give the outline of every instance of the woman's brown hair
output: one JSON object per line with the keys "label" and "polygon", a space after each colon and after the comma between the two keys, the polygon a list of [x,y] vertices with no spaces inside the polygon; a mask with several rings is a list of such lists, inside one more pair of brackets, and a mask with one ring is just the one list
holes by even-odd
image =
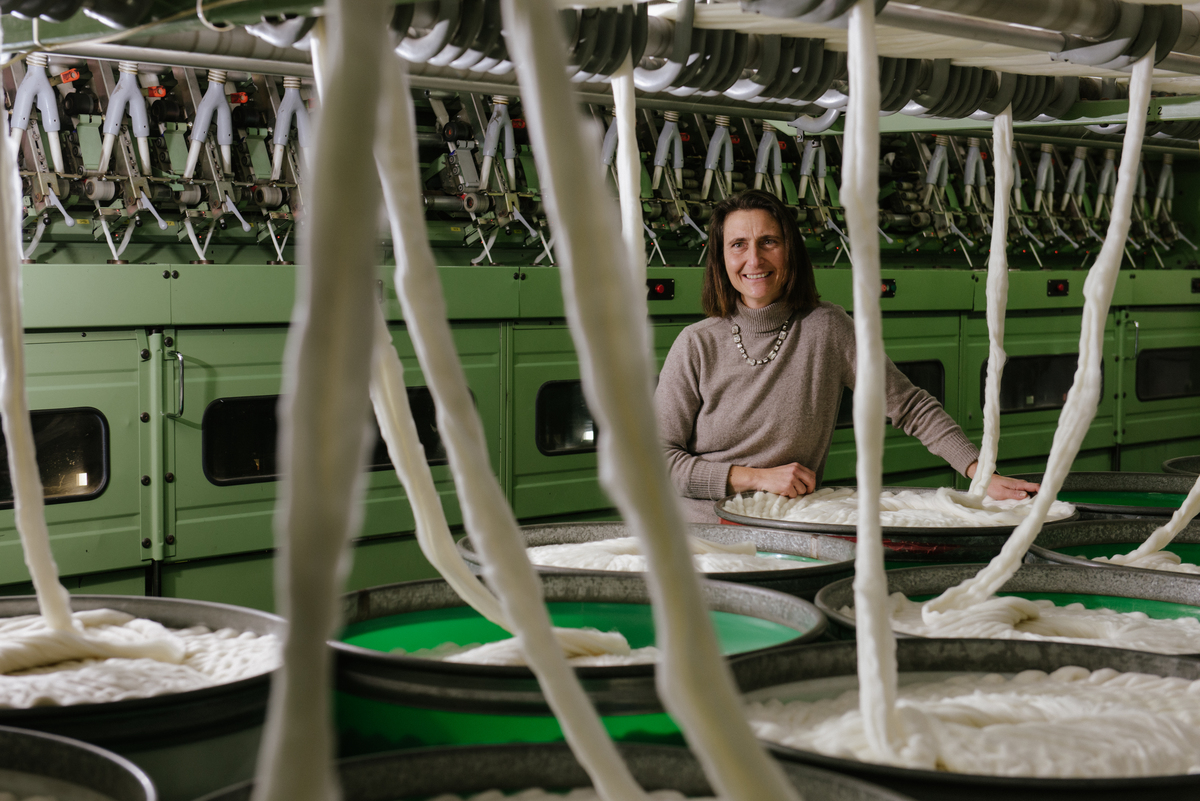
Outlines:
{"label": "woman's brown hair", "polygon": [[731,317],[736,311],[740,295],[734,288],[727,273],[724,255],[724,225],[729,214],[738,211],[763,210],[770,214],[779,225],[788,257],[787,262],[787,274],[781,299],[794,310],[806,311],[815,307],[819,300],[813,268],[793,214],[778,198],[762,190],[749,190],[725,199],[715,206],[710,220],[708,245],[702,297],[703,309],[708,317]]}

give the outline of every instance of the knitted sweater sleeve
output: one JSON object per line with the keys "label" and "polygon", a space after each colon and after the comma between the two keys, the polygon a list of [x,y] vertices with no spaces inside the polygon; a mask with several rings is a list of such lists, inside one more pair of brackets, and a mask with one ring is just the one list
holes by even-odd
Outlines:
{"label": "knitted sweater sleeve", "polygon": [[710,461],[693,454],[695,424],[703,402],[700,388],[702,357],[699,345],[691,332],[685,330],[674,342],[663,365],[655,395],[655,402],[659,435],[662,441],[672,482],[680,495],[689,498],[718,500],[727,494],[728,478],[732,464]]}
{"label": "knitted sweater sleeve", "polygon": [[[946,412],[941,403],[928,392],[917,387],[888,359],[886,365],[886,405],[887,415],[893,426],[916,438],[932,453],[944,459],[958,472],[964,475],[967,468],[978,459],[979,451],[969,440],[961,428]],[[851,367],[850,390],[854,389],[854,340],[853,323],[847,315],[842,314],[837,338],[844,349],[848,346],[847,357]]]}

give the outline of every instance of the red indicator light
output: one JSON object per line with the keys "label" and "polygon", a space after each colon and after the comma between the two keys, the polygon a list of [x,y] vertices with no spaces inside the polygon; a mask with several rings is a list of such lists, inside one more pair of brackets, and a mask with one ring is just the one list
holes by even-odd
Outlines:
{"label": "red indicator light", "polygon": [[731,136],[730,139],[731,143],[735,145],[740,144],[740,140],[741,141],[739,136]]}
{"label": "red indicator light", "polygon": [[655,292],[658,294],[664,294],[667,288],[662,284],[657,284],[655,287]]}
{"label": "red indicator light", "polygon": [[690,141],[690,135],[685,132],[681,132],[680,135],[681,141],[686,142]]}
{"label": "red indicator light", "polygon": [[233,104],[244,104],[248,102],[248,94],[244,92],[237,92],[229,95],[228,98],[229,102]]}
{"label": "red indicator light", "polygon": [[526,123],[524,119],[520,118],[515,118],[511,120],[514,129],[526,129]]}
{"label": "red indicator light", "polygon": [[780,141],[778,142],[780,150],[787,150],[787,145],[786,141]]}

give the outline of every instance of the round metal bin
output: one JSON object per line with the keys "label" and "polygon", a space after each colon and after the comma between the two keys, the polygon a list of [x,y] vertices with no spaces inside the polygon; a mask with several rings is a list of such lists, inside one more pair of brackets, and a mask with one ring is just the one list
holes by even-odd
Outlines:
{"label": "round metal bin", "polygon": [[[42,706],[25,709],[0,709],[0,725],[52,733],[94,744],[126,757],[147,772],[154,781],[160,801],[190,801],[200,795],[253,775],[270,686],[270,673],[235,682],[187,692],[107,703],[64,706]],[[159,622],[169,628],[179,629],[202,625],[214,630],[224,628],[283,636],[286,625],[281,617],[256,610],[214,603],[177,599],[129,596],[73,595],[70,602],[74,611],[108,608]],[[0,617],[38,614],[36,599],[31,596],[0,598]]]}
{"label": "round metal bin", "polygon": [[58,801],[156,801],[157,795],[149,777],[139,768],[128,760],[96,746],[59,736],[0,726],[0,791],[12,793],[19,799],[38,796],[51,797]]}
{"label": "round metal bin", "polygon": [[[1104,607],[1123,612],[1140,611],[1151,617],[1177,617],[1197,611],[1180,607],[1200,608],[1200,581],[1188,576],[1154,571],[1119,569],[1106,570],[1054,564],[1025,564],[1000,588],[999,593],[1027,595],[1053,600],[1058,606],[1079,602],[1091,608]],[[925,598],[935,596],[977,574],[984,565],[948,565],[887,571],[889,594],[900,592],[911,598]],[[854,618],[842,613],[841,608],[854,606],[852,580],[845,580],[828,586],[818,593],[815,603],[829,618],[831,627],[843,634],[854,630]],[[906,638],[912,635],[897,633],[897,637]]]}
{"label": "round metal bin", "polygon": [[[347,759],[337,763],[344,801],[391,801],[428,798],[450,793],[463,797],[493,789],[508,793],[534,787],[561,789],[592,786],[590,780],[566,744],[519,744],[411,750]],[[647,791],[672,789],[689,796],[711,797],[713,793],[695,757],[685,748],[638,744],[618,744],[618,749],[635,780]],[[842,774],[791,762],[781,765],[790,781],[803,792],[806,801],[908,801],[905,796]],[[253,784],[247,783],[206,797],[200,801],[250,801]]]}
{"label": "round metal bin", "polygon": [[[1057,499],[1074,504],[1081,515],[1081,519],[1112,519],[1146,517],[1170,517],[1179,507],[1195,482],[1195,477],[1157,473],[1093,472],[1068,473]],[[1017,474],[1011,477],[1036,482],[1041,482],[1044,473]]]}
{"label": "round metal bin", "polygon": [[[841,772],[925,801],[1120,801],[1136,798],[1152,798],[1156,801],[1189,801],[1200,796],[1200,774],[1120,779],[1057,779],[1000,777],[911,769],[862,762],[766,743],[780,759]],[[952,675],[972,672],[1011,674],[1037,668],[1047,672],[1070,665],[1095,670],[1104,668],[1200,680],[1200,660],[1067,643],[997,640],[908,638],[898,640],[896,654],[902,681],[905,673],[944,673]],[[731,666],[747,701],[787,700],[797,682],[845,677],[844,689],[855,689],[857,660],[854,643],[823,643],[802,648],[791,648],[735,659]]]}
{"label": "round metal bin", "polygon": [[[451,641],[462,645],[500,640],[509,635],[471,610],[443,580],[429,580],[372,588],[345,596],[346,630],[331,646],[335,651],[337,680],[336,715],[342,756],[416,747],[562,740],[562,733],[529,668],[451,663],[393,652],[397,645],[409,652]],[[814,605],[793,596],[745,584],[705,581],[701,585],[724,653],[732,655],[808,641],[822,635],[828,623]],[[653,643],[653,623],[647,586],[639,574],[540,574],[548,607],[555,624],[621,631],[635,649]],[[575,671],[611,734],[619,740],[683,744],[678,728],[660,705],[654,684],[654,664],[577,668]]]}
{"label": "round metal bin", "polygon": [[[1076,522],[1041,532],[1029,552],[1027,562],[1048,562],[1094,568],[1144,571],[1157,575],[1189,575],[1180,572],[1150,570],[1092,561],[1097,556],[1111,557],[1115,555],[1128,553],[1140,545],[1166,521],[1159,519],[1092,520]],[[1182,529],[1166,549],[1179,555],[1183,563],[1200,564],[1200,520],[1194,520]],[[1194,580],[1200,580],[1200,575],[1192,573]]]}
{"label": "round metal bin", "polygon": [[[853,575],[854,544],[846,540],[807,532],[797,532],[768,528],[694,524],[689,526],[689,533],[699,538],[726,544],[753,541],[759,551],[816,561],[806,563],[798,560],[796,569],[730,573],[707,573],[706,578],[764,587],[811,600],[819,589],[829,583]],[[558,544],[587,542],[633,536],[623,522],[582,522],[528,526],[521,529],[527,547]],[[478,556],[469,536],[459,541],[458,548],[460,553],[475,572],[481,570]],[[535,569],[540,573],[612,575],[610,571],[595,571],[535,565]]]}
{"label": "round metal bin", "polygon": [[[889,568],[928,564],[960,563],[986,561],[997,555],[1015,526],[961,527],[915,527],[883,526],[881,529],[885,555]],[[825,535],[855,541],[856,527],[848,525],[824,524],[750,517],[731,512],[724,508],[726,503],[738,495],[732,494],[715,503],[716,514],[724,520],[740,525]],[[911,491],[933,493],[937,489],[914,487],[882,487],[883,491],[890,492]],[[1076,519],[1077,515],[1047,525],[1057,525]]]}
{"label": "round metal bin", "polygon": [[1166,460],[1162,464],[1163,472],[1169,474],[1177,474],[1186,475],[1194,477],[1200,475],[1200,456],[1184,456]]}

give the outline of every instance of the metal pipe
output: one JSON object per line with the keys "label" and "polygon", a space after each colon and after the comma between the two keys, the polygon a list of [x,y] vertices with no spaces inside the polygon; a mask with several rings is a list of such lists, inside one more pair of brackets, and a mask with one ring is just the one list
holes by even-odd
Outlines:
{"label": "metal pipe", "polygon": [[910,4],[929,9],[1033,27],[1095,39],[1103,39],[1115,29],[1120,13],[1120,3],[1116,0],[1004,0],[1000,2],[993,0],[910,0]]}
{"label": "metal pipe", "polygon": [[[246,57],[110,44],[84,44],[80,43],[55,53],[55,58],[69,58],[73,56],[85,59],[96,59],[136,61],[144,65],[219,69],[225,71],[313,78],[312,63],[261,59]],[[307,58],[308,54],[295,51]]]}
{"label": "metal pipe", "polygon": [[1066,38],[1061,33],[1018,27],[1007,23],[972,17],[926,8],[910,3],[889,2],[877,17],[879,24],[894,27],[978,41],[1008,45],[1038,51],[1060,52],[1066,47]]}

